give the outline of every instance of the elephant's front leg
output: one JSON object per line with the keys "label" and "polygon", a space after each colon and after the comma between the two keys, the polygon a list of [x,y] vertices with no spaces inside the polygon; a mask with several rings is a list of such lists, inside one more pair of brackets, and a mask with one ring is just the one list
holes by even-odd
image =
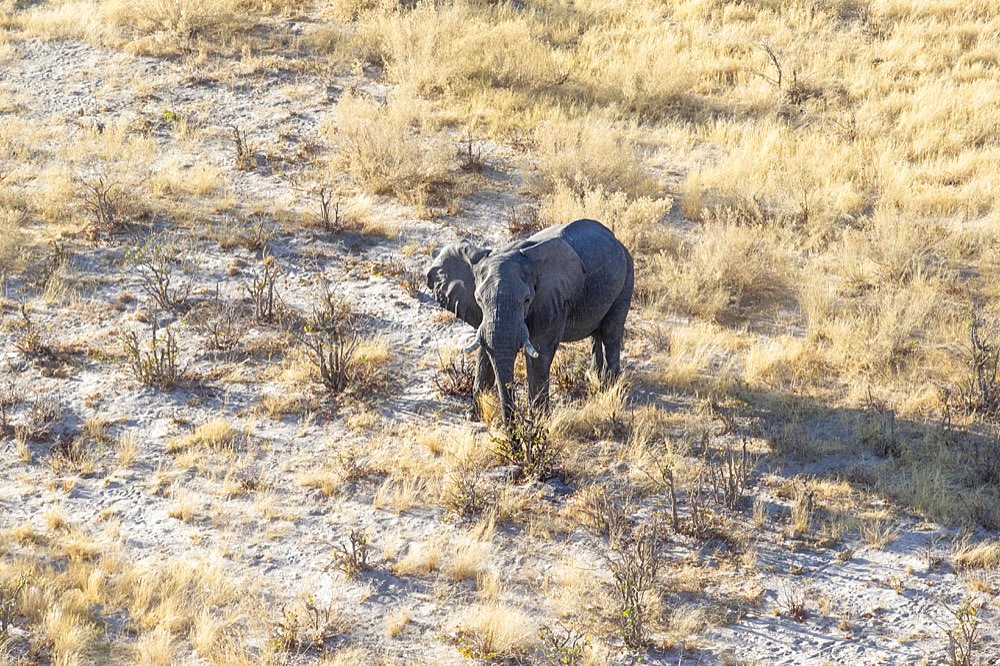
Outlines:
{"label": "elephant's front leg", "polygon": [[479,398],[480,394],[491,391],[496,383],[495,374],[493,365],[487,353],[481,346],[478,351],[472,395],[472,402],[470,409],[469,416],[470,420],[481,420],[482,416],[479,406]]}
{"label": "elephant's front leg", "polygon": [[540,409],[544,414],[549,412],[549,387],[551,363],[554,357],[554,350],[539,350],[538,358],[526,357],[526,366],[529,392],[530,406],[535,409]]}

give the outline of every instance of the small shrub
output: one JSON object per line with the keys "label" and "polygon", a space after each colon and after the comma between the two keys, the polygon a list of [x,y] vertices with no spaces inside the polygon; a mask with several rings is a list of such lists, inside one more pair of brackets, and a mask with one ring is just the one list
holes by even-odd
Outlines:
{"label": "small shrub", "polygon": [[479,514],[494,503],[496,496],[495,489],[483,472],[482,468],[472,459],[464,459],[457,462],[445,475],[444,483],[442,491],[442,500],[445,506],[460,515],[465,517]]}
{"label": "small shrub", "polygon": [[63,408],[59,401],[48,398],[36,397],[31,402],[22,424],[15,428],[17,438],[23,440],[42,441],[48,438],[52,430],[52,426],[60,421],[63,415]]}
{"label": "small shrub", "polygon": [[9,434],[11,430],[11,417],[15,408],[23,399],[23,393],[14,377],[10,376],[0,380],[0,436],[5,436]]}
{"label": "small shrub", "polygon": [[126,265],[139,280],[141,288],[159,308],[171,311],[184,305],[191,289],[190,280],[178,284],[177,272],[180,267],[180,248],[163,234],[151,235],[138,249],[126,252],[125,259]]}
{"label": "small shrub", "polygon": [[793,590],[790,588],[786,588],[780,593],[779,600],[779,610],[786,616],[799,622],[804,622],[808,616],[808,612],[806,606],[806,597],[801,591]]}
{"label": "small shrub", "polygon": [[232,125],[235,153],[235,165],[238,170],[252,170],[256,165],[256,158],[254,152],[254,148],[251,143],[247,140],[246,131],[241,129],[236,125]]}
{"label": "small shrub", "polygon": [[631,516],[633,505],[631,496],[628,492],[627,487],[612,488],[602,485],[588,490],[581,501],[580,511],[588,524],[599,534],[607,537],[610,543],[616,542],[621,536],[627,533],[632,523]]}
{"label": "small shrub", "polygon": [[506,424],[501,432],[493,437],[492,441],[496,455],[505,463],[515,465],[518,469],[520,478],[542,480],[550,477],[555,469],[557,458],[555,448],[549,434],[548,423],[548,416],[542,408],[523,405],[516,409],[510,422]]}
{"label": "small shrub", "polygon": [[84,211],[90,216],[92,222],[88,232],[91,237],[117,232],[127,216],[127,192],[117,181],[103,174],[96,175],[79,177],[80,197]]}
{"label": "small shrub", "polygon": [[370,568],[368,561],[370,546],[369,538],[366,531],[362,528],[352,530],[346,543],[342,544],[334,544],[334,566],[349,578],[355,578],[362,572]]}
{"label": "small shrub", "polygon": [[185,319],[186,323],[205,340],[206,345],[212,350],[225,352],[233,349],[239,345],[248,327],[248,315],[239,304],[220,299],[217,293],[214,299],[203,303],[189,312]]}
{"label": "small shrub", "polygon": [[576,666],[584,663],[587,649],[592,645],[590,640],[584,633],[559,625],[554,629],[548,625],[544,625],[539,631],[542,653],[546,663],[550,666]]}
{"label": "small shrub", "polygon": [[173,329],[169,326],[165,327],[162,335],[158,335],[158,325],[155,315],[151,322],[151,334],[147,344],[143,345],[137,332],[131,331],[123,333],[121,337],[126,367],[133,377],[142,383],[165,390],[174,386],[180,377],[180,369],[178,364],[179,348]]}
{"label": "small shrub", "polygon": [[647,623],[651,612],[649,594],[654,588],[663,558],[660,546],[660,528],[657,522],[636,527],[630,534],[622,538],[604,558],[613,576],[617,602],[615,621],[621,636],[627,646],[634,649],[642,647],[647,642]]}
{"label": "small shrub", "polygon": [[252,271],[249,282],[243,282],[243,290],[250,299],[254,308],[254,316],[258,321],[267,322],[275,321],[280,311],[280,297],[277,290],[277,284],[284,272],[274,257],[265,255],[256,269]]}
{"label": "small shrub", "polygon": [[447,361],[439,356],[436,372],[433,379],[434,385],[439,395],[444,396],[470,396],[473,390],[474,384],[475,369],[466,354],[454,354]]}
{"label": "small shrub", "polygon": [[754,461],[748,451],[748,442],[745,437],[739,450],[734,450],[731,446],[726,446],[724,452],[710,456],[707,461],[709,475],[716,498],[722,505],[731,510],[736,509],[747,491],[754,466]]}
{"label": "small shrub", "polygon": [[968,597],[962,599],[958,607],[953,609],[945,606],[954,619],[954,623],[950,626],[943,627],[946,639],[946,653],[949,666],[973,666],[985,662],[976,656],[982,639],[980,635],[980,620],[977,608],[972,598]]}
{"label": "small shrub", "polygon": [[15,332],[14,344],[18,351],[26,357],[34,359],[49,358],[53,356],[53,350],[45,340],[43,329],[32,317],[30,308],[21,303],[19,310],[21,316],[16,325]]}
{"label": "small shrub", "polygon": [[968,377],[960,388],[960,394],[967,411],[993,417],[1000,408],[1000,382],[997,377],[1000,370],[1000,328],[996,321],[988,320],[979,308],[973,308],[969,320],[969,342],[967,350]]}

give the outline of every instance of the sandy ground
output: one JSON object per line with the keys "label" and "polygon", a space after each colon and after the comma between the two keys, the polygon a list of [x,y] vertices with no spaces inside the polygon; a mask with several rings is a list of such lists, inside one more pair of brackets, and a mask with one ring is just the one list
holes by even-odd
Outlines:
{"label": "sandy ground", "polygon": [[[79,247],[70,260],[76,297],[48,303],[38,295],[28,297],[38,322],[48,327],[52,345],[88,350],[52,367],[27,362],[14,347],[10,327],[0,333],[0,364],[25,393],[59,403],[62,414],[48,441],[31,442],[32,463],[19,460],[12,440],[1,447],[0,526],[44,525],[44,515],[55,510],[100,533],[100,516],[117,515],[126,554],[136,560],[164,558],[214,559],[264,580],[274,607],[309,593],[355,618],[349,630],[331,640],[327,647],[361,643],[407,663],[468,664],[451,641],[464,608],[476,600],[475,583],[444,583],[434,576],[394,576],[388,564],[352,581],[331,567],[331,542],[341,542],[353,528],[364,527],[387,563],[399,558],[411,544],[455,538],[466,526],[439,507],[397,511],[372,507],[378,481],[361,480],[329,498],[297,481],[301,474],[353,447],[366,452],[372,433],[348,427],[351,417],[374,410],[386,430],[410,437],[425,424],[464,425],[461,401],[437,397],[433,386],[434,360],[440,350],[463,346],[471,331],[445,318],[426,293],[414,298],[372,266],[392,260],[422,274],[429,248],[468,235],[496,244],[508,236],[501,219],[508,206],[518,204],[518,175],[499,146],[489,156],[496,166],[455,217],[421,220],[411,208],[376,198],[372,214],[401,228],[400,238],[389,241],[311,231],[277,231],[268,246],[286,270],[280,290],[286,303],[305,310],[317,272],[352,304],[396,354],[386,399],[271,420],[253,411],[261,396],[285,391],[271,357],[254,353],[232,364],[198,348],[192,335],[181,335],[183,363],[197,382],[166,392],[139,385],[93,350],[114,346],[122,329],[146,330],[137,317],[143,301],[134,275],[120,269],[124,239]],[[892,526],[899,536],[879,550],[854,537],[831,548],[804,544],[786,536],[791,500],[777,496],[780,479],[764,470],[755,487],[771,518],[759,532],[757,567],[731,573],[731,581],[760,589],[761,602],[698,637],[689,649],[652,650],[642,663],[880,664],[944,663],[943,627],[954,623],[947,611],[967,595],[995,604],[989,591],[973,590],[951,564],[949,545],[959,534],[905,515]],[[314,74],[265,73],[218,84],[177,62],[104,51],[81,43],[29,41],[15,44],[17,57],[1,65],[6,114],[67,127],[68,137],[98,123],[156,123],[166,109],[196,121],[205,139],[194,146],[172,140],[164,130],[153,130],[159,164],[169,157],[189,166],[206,160],[230,176],[234,197],[303,210],[302,193],[291,184],[295,164],[235,171],[229,126],[241,125],[260,154],[292,153],[297,142],[317,140],[317,127],[344,86],[384,95],[384,88],[363,77],[329,82]],[[518,528],[499,526],[489,548],[488,568],[505,575],[505,601],[546,622],[554,614],[537,591],[569,553],[580,574],[597,586],[607,584],[596,539],[583,530],[529,543]],[[221,413],[249,436],[241,462],[270,489],[266,501],[254,496],[221,497],[218,477],[173,465],[168,443]],[[114,423],[114,432],[137,432],[139,454],[135,465],[62,481],[45,463],[52,442],[97,416]],[[239,278],[225,278],[234,258],[253,267],[258,253],[238,247],[225,249],[188,231],[193,301],[210,297],[217,285],[239,299]],[[189,522],[169,517],[171,488],[182,488],[198,508]],[[710,560],[713,554],[681,538],[670,538],[672,561]],[[387,637],[384,616],[404,607],[413,620],[398,638]],[[541,503],[556,513],[572,500],[541,484],[522,492],[542,494]],[[800,598],[806,606],[801,622],[784,613],[789,598]],[[636,663],[636,657],[611,643],[611,663]],[[7,297],[16,297],[25,286],[15,276],[7,282]],[[245,345],[270,335],[260,326],[247,332]],[[112,305],[124,291],[138,297],[119,308]],[[994,631],[995,614],[983,612],[984,629]]]}

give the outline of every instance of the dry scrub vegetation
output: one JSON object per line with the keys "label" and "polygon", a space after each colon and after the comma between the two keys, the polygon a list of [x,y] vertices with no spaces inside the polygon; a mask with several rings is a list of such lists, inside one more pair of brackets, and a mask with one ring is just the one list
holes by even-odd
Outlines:
{"label": "dry scrub vegetation", "polygon": [[[0,10],[0,152],[0,663],[380,664],[489,662],[567,664],[770,662],[810,655],[840,663],[974,663],[991,657],[1000,570],[1000,260],[999,201],[1000,11],[993,3],[950,0],[390,1],[122,0],[1,1]],[[473,367],[458,353],[468,333],[422,294],[423,270],[437,247],[463,237],[492,246],[580,216],[604,221],[632,249],[637,265],[636,295],[627,333],[626,379],[602,390],[580,345],[563,346],[553,370],[554,414],[525,416],[511,429],[463,422]],[[778,642],[748,640],[744,623]]]}

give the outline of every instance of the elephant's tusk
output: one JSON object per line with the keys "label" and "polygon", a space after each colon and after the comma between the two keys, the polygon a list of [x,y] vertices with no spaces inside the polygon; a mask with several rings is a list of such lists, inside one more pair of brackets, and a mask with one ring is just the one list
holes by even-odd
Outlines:
{"label": "elephant's tusk", "polygon": [[476,350],[480,347],[480,341],[477,335],[477,337],[473,343],[464,349],[464,353],[470,353]]}
{"label": "elephant's tusk", "polygon": [[538,358],[539,354],[532,344],[530,339],[526,338],[524,346],[526,353],[533,358]]}

